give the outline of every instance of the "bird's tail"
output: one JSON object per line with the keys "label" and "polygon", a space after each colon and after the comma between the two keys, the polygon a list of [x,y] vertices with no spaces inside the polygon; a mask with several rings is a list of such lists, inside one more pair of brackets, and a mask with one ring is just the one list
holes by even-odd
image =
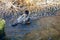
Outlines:
{"label": "bird's tail", "polygon": [[20,23],[15,22],[11,25],[14,27],[18,25]]}

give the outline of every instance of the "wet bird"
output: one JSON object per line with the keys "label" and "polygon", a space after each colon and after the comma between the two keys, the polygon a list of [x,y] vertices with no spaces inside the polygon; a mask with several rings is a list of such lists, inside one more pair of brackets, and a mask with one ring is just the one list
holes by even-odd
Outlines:
{"label": "wet bird", "polygon": [[11,25],[14,26],[15,26],[19,24],[30,24],[29,12],[30,11],[26,10],[25,13],[18,17],[16,21],[14,21],[16,22]]}

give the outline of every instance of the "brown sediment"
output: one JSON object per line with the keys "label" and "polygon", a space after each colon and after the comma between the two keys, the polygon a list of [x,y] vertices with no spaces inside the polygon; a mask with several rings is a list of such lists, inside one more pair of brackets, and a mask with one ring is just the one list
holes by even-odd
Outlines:
{"label": "brown sediment", "polygon": [[60,16],[56,16],[52,17],[47,17],[43,18],[38,21],[38,24],[41,25],[40,28],[39,28],[36,30],[35,30],[30,33],[26,34],[24,39],[27,40],[38,40],[36,39],[43,40],[48,40],[49,36],[50,37],[54,40],[59,40],[60,36],[59,38],[60,32]]}

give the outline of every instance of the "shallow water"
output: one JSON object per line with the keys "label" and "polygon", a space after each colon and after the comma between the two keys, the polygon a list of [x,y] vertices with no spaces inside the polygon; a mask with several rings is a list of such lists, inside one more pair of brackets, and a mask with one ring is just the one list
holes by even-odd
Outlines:
{"label": "shallow water", "polygon": [[6,36],[11,38],[11,40],[15,39],[16,40],[16,38],[17,36],[20,40],[22,38],[22,40],[23,40],[23,38],[24,38],[26,34],[30,33],[35,30],[36,30],[41,26],[37,24],[37,20],[33,21],[32,20],[30,24],[19,24],[16,26],[14,27],[10,25],[12,24],[8,21],[6,22],[5,33],[6,31]]}
{"label": "shallow water", "polygon": [[31,20],[31,22],[28,26],[28,24],[19,24],[16,26],[14,27],[10,25],[14,22],[12,22],[10,21],[11,19],[8,21],[7,19],[6,21],[6,25],[5,30],[7,38],[8,37],[13,37],[10,39],[16,39],[16,37],[21,37],[18,39],[23,38],[21,39],[23,40],[23,39],[25,36],[25,35],[30,33],[35,30],[40,29],[41,25],[40,27],[40,23],[39,25],[38,23],[40,19],[36,20]]}
{"label": "shallow water", "polygon": [[[51,16],[56,16],[55,13],[56,10],[53,11],[55,12],[48,11],[47,13],[46,10],[44,10],[41,12],[42,11],[35,13],[37,14],[33,13],[32,14],[30,18],[32,19],[30,24],[29,25],[25,24],[18,24],[17,26],[13,27],[11,26],[13,22],[18,16],[19,14],[20,16],[20,13],[16,13],[18,14],[14,16],[14,14],[12,13],[9,15],[4,15],[5,13],[2,15],[5,17],[3,17],[6,21],[5,32],[7,37],[11,37],[12,39],[12,40],[16,38],[17,37],[19,37],[23,39],[25,35],[35,30],[40,29],[41,25],[40,27],[40,23],[39,25],[38,23],[41,17],[42,17],[42,18],[46,16],[46,17]],[[36,20],[33,19],[38,18],[40,18]],[[51,8],[51,10],[52,10],[52,9]],[[2,13],[1,12],[1,14],[2,14]],[[53,13],[53,14],[52,15],[52,13]]]}

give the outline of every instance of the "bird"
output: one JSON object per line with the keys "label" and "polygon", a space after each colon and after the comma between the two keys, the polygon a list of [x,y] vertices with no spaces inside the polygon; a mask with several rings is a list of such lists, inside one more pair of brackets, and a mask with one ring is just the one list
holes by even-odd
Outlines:
{"label": "bird", "polygon": [[30,24],[29,12],[30,11],[26,10],[25,13],[18,17],[16,21],[11,25],[13,26],[17,26],[19,24]]}

